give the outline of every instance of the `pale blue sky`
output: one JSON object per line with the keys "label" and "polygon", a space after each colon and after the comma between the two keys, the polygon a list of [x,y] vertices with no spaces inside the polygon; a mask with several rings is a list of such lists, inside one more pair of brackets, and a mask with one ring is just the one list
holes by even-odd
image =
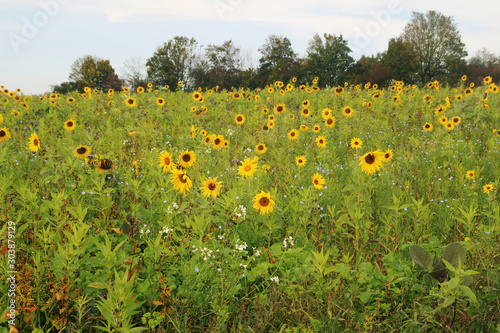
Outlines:
{"label": "pale blue sky", "polygon": [[270,34],[277,34],[291,39],[293,50],[304,57],[308,42],[315,33],[342,34],[353,51],[352,56],[357,60],[362,54],[371,55],[386,50],[388,39],[398,36],[410,19],[412,11],[425,12],[429,10],[436,10],[454,18],[470,56],[484,46],[496,54],[500,54],[500,44],[498,37],[500,30],[500,20],[496,17],[500,11],[500,0],[455,1],[421,0],[417,2],[398,0],[377,1],[371,0],[340,1],[256,0],[186,0],[182,1],[140,0],[0,0],[0,84],[11,90],[19,88],[28,95],[50,91],[50,85],[67,81],[72,63],[81,56],[89,54],[108,59],[119,75],[124,62],[139,56],[144,62],[154,53],[155,49],[176,35],[195,38],[200,45],[219,44],[230,39],[257,64],[259,54],[257,50]]}

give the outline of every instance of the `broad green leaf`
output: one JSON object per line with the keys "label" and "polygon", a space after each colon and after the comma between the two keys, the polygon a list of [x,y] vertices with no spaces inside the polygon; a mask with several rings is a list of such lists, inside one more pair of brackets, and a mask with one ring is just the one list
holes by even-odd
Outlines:
{"label": "broad green leaf", "polygon": [[471,302],[476,303],[477,303],[477,299],[475,294],[474,293],[469,287],[464,285],[460,285],[458,288],[462,291],[462,293],[468,297]]}
{"label": "broad green leaf", "polygon": [[459,257],[462,265],[466,264],[465,263],[466,257],[466,252],[464,246],[459,243],[454,243],[449,245],[444,249],[443,259],[449,262],[452,266],[456,268],[456,266],[457,268]]}
{"label": "broad green leaf", "polygon": [[428,252],[424,249],[418,245],[412,245],[409,250],[411,256],[414,261],[425,269],[428,270],[432,265],[432,259]]}
{"label": "broad green leaf", "polygon": [[473,280],[472,276],[468,275],[462,277],[462,281],[461,285],[464,286],[469,286],[473,281]]}

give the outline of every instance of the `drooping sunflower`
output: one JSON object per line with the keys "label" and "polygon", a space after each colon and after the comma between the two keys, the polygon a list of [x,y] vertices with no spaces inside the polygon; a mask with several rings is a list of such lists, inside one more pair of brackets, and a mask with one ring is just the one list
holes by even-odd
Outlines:
{"label": "drooping sunflower", "polygon": [[163,98],[159,97],[157,97],[156,102],[158,106],[163,106],[165,104],[165,100]]}
{"label": "drooping sunflower", "polygon": [[433,129],[433,125],[429,123],[425,123],[423,126],[423,130],[427,131],[431,131]]}
{"label": "drooping sunflower", "polygon": [[238,174],[245,177],[245,178],[250,177],[252,177],[254,172],[257,170],[257,161],[256,159],[250,160],[250,158],[246,158],[245,160],[241,162],[241,164],[238,168]]}
{"label": "drooping sunflower", "polygon": [[261,192],[257,194],[254,198],[254,204],[251,206],[262,215],[273,212],[273,208],[275,204],[275,203],[270,193],[265,193],[265,192],[261,190]]}
{"label": "drooping sunflower", "polygon": [[313,186],[317,189],[321,189],[320,190],[324,188],[324,186],[323,186],[326,182],[321,174],[317,173],[315,173],[312,179]]}
{"label": "drooping sunflower", "polygon": [[293,141],[297,139],[299,135],[299,133],[296,129],[292,129],[288,134],[288,138]]}
{"label": "drooping sunflower", "polygon": [[34,152],[36,152],[39,150],[40,146],[40,141],[36,133],[32,133],[29,138],[29,149]]}
{"label": "drooping sunflower", "polygon": [[473,170],[468,170],[466,173],[466,178],[469,179],[474,179],[475,177],[475,171]]}
{"label": "drooping sunflower", "polygon": [[67,120],[64,124],[64,128],[69,131],[73,131],[75,129],[76,125],[75,121],[71,119]]}
{"label": "drooping sunflower", "polygon": [[236,115],[234,119],[235,119],[236,124],[239,125],[243,124],[245,121],[245,116],[243,114],[240,114]]}
{"label": "drooping sunflower", "polygon": [[182,194],[186,191],[190,192],[189,191],[192,186],[192,182],[190,179],[187,175],[185,170],[180,170],[175,168],[171,170],[170,182],[174,185],[174,189],[178,191]]}
{"label": "drooping sunflower", "polygon": [[259,143],[255,148],[256,152],[259,154],[264,154],[267,150],[267,148],[265,144],[261,143]]}
{"label": "drooping sunflower", "polygon": [[326,118],[325,122],[325,126],[328,128],[331,128],[335,126],[335,117],[331,116],[327,118]]}
{"label": "drooping sunflower", "polygon": [[301,110],[301,115],[304,117],[309,117],[310,115],[310,110],[306,107]]}
{"label": "drooping sunflower", "polygon": [[372,151],[365,154],[361,157],[359,159],[359,164],[361,167],[363,172],[364,172],[370,175],[374,173],[379,170],[382,166],[382,163],[384,159],[383,153],[382,153],[378,151]]}
{"label": "drooping sunflower", "polygon": [[222,135],[218,135],[213,138],[212,143],[215,149],[219,149],[223,147],[224,143],[224,137]]}
{"label": "drooping sunflower", "polygon": [[81,158],[86,158],[91,152],[91,148],[85,145],[82,145],[76,148],[75,148],[73,152],[76,157]]}
{"label": "drooping sunflower", "polygon": [[195,151],[185,151],[181,153],[178,160],[179,160],[179,163],[182,167],[187,168],[192,167],[196,161],[196,154],[193,152]]}
{"label": "drooping sunflower", "polygon": [[461,122],[461,117],[457,116],[456,116],[451,119],[453,120],[451,120],[454,125],[459,125]]}
{"label": "drooping sunflower", "polygon": [[305,156],[297,156],[295,160],[296,164],[300,167],[306,166],[305,165],[307,160]]}
{"label": "drooping sunflower", "polygon": [[100,174],[104,173],[112,168],[113,164],[111,160],[107,159],[103,159],[98,162],[97,167],[98,170]]}
{"label": "drooping sunflower", "polygon": [[170,153],[165,151],[158,157],[159,165],[159,167],[163,169],[164,172],[167,172],[171,170],[174,166],[171,154]]}
{"label": "drooping sunflower", "polygon": [[316,142],[317,146],[321,148],[325,148],[327,143],[326,139],[322,136],[320,136],[316,138]]}
{"label": "drooping sunflower", "polygon": [[487,184],[483,186],[483,189],[484,193],[488,193],[492,191],[494,189],[494,185],[490,183],[491,184]]}
{"label": "drooping sunflower", "polygon": [[363,143],[361,139],[355,138],[353,138],[350,142],[350,146],[353,148],[357,149],[361,147]]}
{"label": "drooping sunflower", "polygon": [[286,111],[286,107],[285,104],[279,104],[275,106],[274,111],[278,114],[280,114]]}
{"label": "drooping sunflower", "polygon": [[351,117],[354,113],[354,110],[348,106],[346,106],[342,111],[343,115],[347,117]]}
{"label": "drooping sunflower", "polygon": [[136,104],[136,99],[132,97],[128,97],[125,101],[126,106],[129,107],[134,107]]}
{"label": "drooping sunflower", "polygon": [[0,131],[0,143],[10,138],[11,136],[11,135],[7,128],[1,128]]}
{"label": "drooping sunflower", "polygon": [[390,162],[388,161],[392,160],[393,156],[393,151],[390,149],[388,150],[387,151],[383,153],[383,158],[384,158],[383,162]]}
{"label": "drooping sunflower", "polygon": [[208,178],[202,182],[202,186],[198,189],[202,190],[202,194],[205,198],[211,196],[215,199],[217,197],[221,190],[223,181],[217,181],[217,177],[213,178],[215,179],[209,178]]}

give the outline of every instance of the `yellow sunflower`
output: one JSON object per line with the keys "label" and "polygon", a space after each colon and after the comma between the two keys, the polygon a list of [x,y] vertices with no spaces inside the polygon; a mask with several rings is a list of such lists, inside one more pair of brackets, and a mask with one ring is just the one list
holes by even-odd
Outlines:
{"label": "yellow sunflower", "polygon": [[454,125],[459,125],[461,122],[461,117],[457,116],[456,116],[451,119],[453,120],[451,120]]}
{"label": "yellow sunflower", "polygon": [[225,140],[224,142],[224,137],[221,135],[217,135],[212,139],[212,143],[215,149],[219,149],[223,147]]}
{"label": "yellow sunflower", "polygon": [[486,76],[483,80],[484,83],[487,84],[491,83],[492,81],[492,80],[491,76]]}
{"label": "yellow sunflower", "polygon": [[393,157],[393,151],[389,149],[388,151],[387,149],[387,151],[383,153],[383,158],[384,158],[383,162],[389,162]]}
{"label": "yellow sunflower", "polygon": [[467,76],[465,75],[463,75],[461,79],[463,80],[461,81],[466,81],[467,80]]}
{"label": "yellow sunflower", "polygon": [[0,143],[10,138],[11,136],[11,135],[7,128],[1,128],[0,131]]}
{"label": "yellow sunflower", "polygon": [[302,124],[301,126],[300,124],[300,129],[303,131],[307,131],[308,129],[308,127],[306,125]]}
{"label": "yellow sunflower", "polygon": [[267,148],[265,144],[261,143],[259,143],[255,148],[256,152],[259,154],[264,154],[267,150]]}
{"label": "yellow sunflower", "polygon": [[172,159],[172,157],[170,153],[165,151],[158,157],[159,165],[159,167],[163,169],[163,171],[167,172],[171,170],[174,166]]}
{"label": "yellow sunflower", "polygon": [[320,190],[324,188],[323,184],[324,185],[326,183],[324,179],[321,174],[317,173],[315,173],[312,179],[313,185],[316,189],[320,189]]}
{"label": "yellow sunflower", "polygon": [[353,138],[350,142],[350,146],[353,148],[357,149],[361,147],[363,143],[361,139],[355,138]]}
{"label": "yellow sunflower", "polygon": [[325,108],[320,112],[322,113],[322,117],[325,119],[326,119],[332,115],[332,110],[329,108]]}
{"label": "yellow sunflower", "polygon": [[309,117],[310,115],[310,110],[306,107],[301,110],[301,115],[304,117]]}
{"label": "yellow sunflower", "polygon": [[238,168],[238,174],[245,177],[245,178],[250,177],[252,177],[254,172],[256,171],[258,166],[257,165],[258,158],[253,158],[255,159],[250,160],[250,158],[246,158],[245,160],[241,162],[241,164]]}
{"label": "yellow sunflower", "polygon": [[193,152],[195,151],[185,151],[181,153],[178,160],[179,160],[179,163],[182,167],[187,168],[192,167],[196,161],[196,154]]}
{"label": "yellow sunflower", "polygon": [[279,104],[275,106],[274,111],[278,114],[280,114],[286,111],[286,109],[285,104]]}
{"label": "yellow sunflower", "polygon": [[104,173],[109,170],[112,169],[113,164],[111,160],[107,159],[103,159],[98,162],[97,167],[100,174]]}
{"label": "yellow sunflower", "polygon": [[199,92],[194,92],[192,96],[192,97],[195,101],[199,101],[202,97],[201,93]]}
{"label": "yellow sunflower", "polygon": [[275,203],[270,194],[271,193],[266,193],[263,190],[254,197],[254,204],[251,206],[262,215],[273,212],[273,208],[275,204]]}
{"label": "yellow sunflower", "polygon": [[314,125],[313,128],[313,132],[318,133],[320,130],[320,126],[318,125]]}
{"label": "yellow sunflower", "polygon": [[64,128],[69,131],[73,131],[75,129],[76,125],[75,121],[71,119],[67,120],[64,124]]}
{"label": "yellow sunflower", "polygon": [[136,99],[132,97],[128,97],[125,101],[126,106],[129,107],[134,107],[136,104]]}
{"label": "yellow sunflower", "polygon": [[170,182],[174,185],[174,189],[178,191],[182,194],[186,191],[190,192],[189,191],[192,186],[192,182],[188,176],[186,174],[185,170],[180,170],[175,168],[171,170]]}
{"label": "yellow sunflower", "polygon": [[353,115],[354,111],[353,109],[348,106],[346,106],[342,111],[343,115],[347,117],[351,117]]}
{"label": "yellow sunflower", "polygon": [[83,145],[76,148],[75,148],[73,152],[76,157],[81,158],[86,158],[91,152],[91,148],[85,145]]}
{"label": "yellow sunflower", "polygon": [[339,86],[340,87],[336,87],[335,90],[334,89],[336,95],[340,95],[341,94],[344,92],[344,88]]}
{"label": "yellow sunflower", "polygon": [[140,85],[137,89],[137,93],[141,94],[144,93],[144,88],[141,86]]}
{"label": "yellow sunflower", "polygon": [[444,125],[445,128],[449,131],[453,130],[454,128],[454,123],[451,121],[447,121]]}
{"label": "yellow sunflower", "polygon": [[429,123],[425,123],[423,126],[423,129],[426,131],[431,131],[433,129],[433,125]]}
{"label": "yellow sunflower", "polygon": [[302,105],[305,109],[306,108],[310,106],[310,102],[309,100],[306,100],[302,101]]}
{"label": "yellow sunflower", "polygon": [[328,128],[331,128],[335,126],[335,117],[331,116],[327,118],[326,118],[325,122],[325,126]]}
{"label": "yellow sunflower", "polygon": [[70,104],[74,103],[75,99],[72,97],[68,97],[67,100],[68,103]]}
{"label": "yellow sunflower", "polygon": [[159,97],[157,97],[156,102],[158,106],[163,106],[165,104],[165,100],[163,98]]}
{"label": "yellow sunflower", "polygon": [[466,178],[469,179],[474,179],[475,177],[475,171],[473,170],[468,170],[466,173]]}
{"label": "yellow sunflower", "polygon": [[36,152],[39,150],[40,146],[40,141],[36,133],[32,133],[29,138],[29,149],[34,152]]}
{"label": "yellow sunflower", "polygon": [[297,156],[295,160],[296,164],[300,167],[306,166],[305,165],[307,160],[305,156]]}
{"label": "yellow sunflower", "polygon": [[299,133],[296,129],[292,129],[288,134],[288,138],[293,141],[297,139],[299,135]]}
{"label": "yellow sunflower", "polygon": [[202,190],[202,194],[205,198],[211,196],[215,199],[218,195],[220,192],[222,185],[223,181],[217,181],[217,177],[213,178],[215,179],[209,178],[202,182],[202,187],[198,189]]}
{"label": "yellow sunflower", "polygon": [[326,139],[322,136],[320,136],[316,138],[316,142],[317,146],[321,148],[325,148],[327,143]]}
{"label": "yellow sunflower", "polygon": [[235,116],[235,121],[237,125],[240,125],[244,123],[245,121],[245,116],[243,114],[239,114]]}
{"label": "yellow sunflower", "polygon": [[491,184],[484,185],[483,188],[484,193],[488,193],[492,191],[494,189],[494,185],[490,183]]}
{"label": "yellow sunflower", "polygon": [[372,151],[370,152],[365,154],[361,157],[359,159],[359,164],[361,167],[363,172],[364,172],[370,175],[374,173],[380,169],[381,166],[382,168],[382,163],[384,159],[383,153],[382,153],[378,151]]}
{"label": "yellow sunflower", "polygon": [[440,124],[444,125],[446,124],[448,120],[446,116],[443,116],[439,118],[439,120]]}

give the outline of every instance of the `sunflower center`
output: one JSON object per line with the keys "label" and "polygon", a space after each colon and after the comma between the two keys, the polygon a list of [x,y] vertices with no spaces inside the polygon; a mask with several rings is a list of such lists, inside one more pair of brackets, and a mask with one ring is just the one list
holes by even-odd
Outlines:
{"label": "sunflower center", "polygon": [[164,161],[165,165],[170,165],[171,161],[169,157],[165,157]]}
{"label": "sunflower center", "polygon": [[216,185],[214,183],[210,183],[208,186],[208,188],[211,192],[212,191],[216,190]]}
{"label": "sunflower center", "polygon": [[6,136],[6,132],[4,130],[0,130],[0,137],[2,137]]}
{"label": "sunflower center", "polygon": [[191,160],[191,156],[189,154],[185,154],[182,156],[182,160],[186,163],[187,163]]}
{"label": "sunflower center", "polygon": [[249,172],[251,170],[251,166],[247,165],[248,166],[245,166],[244,170],[245,172]]}
{"label": "sunflower center", "polygon": [[179,174],[178,177],[179,181],[182,183],[186,183],[187,181],[187,176],[183,174]]}
{"label": "sunflower center", "polygon": [[375,155],[371,154],[367,154],[367,156],[365,158],[365,162],[368,164],[373,164],[375,161]]}
{"label": "sunflower center", "polygon": [[67,125],[68,127],[72,127],[73,126],[73,122],[68,122]]}
{"label": "sunflower center", "polygon": [[319,183],[317,179],[313,179],[315,180],[313,181],[315,185],[319,185],[317,184]]}
{"label": "sunflower center", "polygon": [[282,112],[283,108],[282,106],[278,106],[277,109],[278,112]]}
{"label": "sunflower center", "polygon": [[240,116],[238,116],[237,119],[238,122],[241,122],[242,121],[242,117]]}
{"label": "sunflower center", "polygon": [[261,145],[259,145],[258,148],[258,150],[264,150],[264,147]]}
{"label": "sunflower center", "polygon": [[387,153],[383,156],[387,159],[390,158],[390,154],[388,153]]}
{"label": "sunflower center", "polygon": [[295,132],[291,132],[291,136],[295,136]]}
{"label": "sunflower center", "polygon": [[319,139],[319,143],[322,144],[325,142],[321,139],[320,141]]}
{"label": "sunflower center", "polygon": [[220,139],[218,138],[214,140],[214,144],[217,145],[221,144],[220,143]]}
{"label": "sunflower center", "polygon": [[347,114],[351,112],[351,110],[350,109],[346,109],[345,112],[346,114],[347,112]]}
{"label": "sunflower center", "polygon": [[431,125],[427,124],[426,123],[425,128],[429,128],[430,126]]}
{"label": "sunflower center", "polygon": [[36,138],[33,142],[34,146],[38,146],[39,144],[39,140],[37,139]]}
{"label": "sunflower center", "polygon": [[267,197],[263,197],[261,198],[260,198],[259,202],[260,206],[265,207],[267,207],[270,203],[269,199]]}
{"label": "sunflower center", "polygon": [[85,147],[81,147],[77,149],[77,153],[80,154],[85,154],[87,150]]}
{"label": "sunflower center", "polygon": [[331,118],[330,117],[327,121],[328,124],[332,124],[333,123],[333,119]]}

